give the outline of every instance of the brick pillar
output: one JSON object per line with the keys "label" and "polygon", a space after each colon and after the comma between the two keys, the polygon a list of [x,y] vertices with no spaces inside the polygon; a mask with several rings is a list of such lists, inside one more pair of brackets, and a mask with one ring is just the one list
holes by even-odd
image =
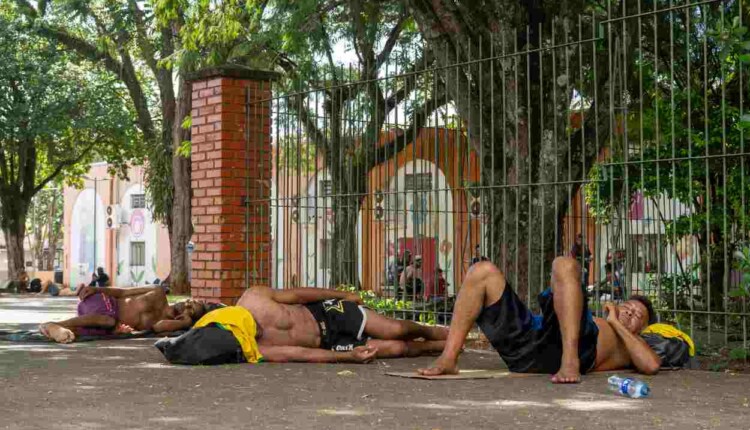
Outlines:
{"label": "brick pillar", "polygon": [[192,297],[214,302],[233,304],[249,285],[271,285],[270,234],[270,188],[272,169],[270,125],[271,127],[271,81],[277,78],[276,73],[226,66],[202,70],[190,76],[192,91],[192,210],[195,248],[191,256],[191,287]]}

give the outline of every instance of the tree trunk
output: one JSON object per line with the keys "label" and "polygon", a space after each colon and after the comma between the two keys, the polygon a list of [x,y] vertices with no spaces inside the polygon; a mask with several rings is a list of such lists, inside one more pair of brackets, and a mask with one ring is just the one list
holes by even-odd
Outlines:
{"label": "tree trunk", "polygon": [[329,248],[328,253],[332,258],[329,263],[331,268],[331,287],[336,287],[342,285],[350,285],[359,286],[357,261],[358,255],[358,245],[357,222],[360,206],[358,197],[338,197],[334,199],[333,208],[334,216],[332,242],[328,244]]}
{"label": "tree trunk", "polygon": [[189,269],[187,247],[193,232],[191,216],[191,168],[190,159],[178,154],[177,152],[182,142],[190,139],[190,130],[182,127],[183,119],[191,113],[191,85],[180,76],[178,83],[179,92],[172,130],[172,140],[173,154],[172,165],[174,185],[173,205],[171,217],[172,225],[170,238],[171,246],[171,288],[175,294],[189,294],[190,288],[188,277]]}
{"label": "tree trunk", "polygon": [[[604,53],[594,57],[589,49],[582,57],[576,48],[548,48],[579,39],[577,14],[586,9],[583,1],[548,2],[544,1],[516,2],[498,0],[481,4],[412,0],[408,3],[423,36],[435,54],[438,65],[446,67],[442,77],[461,116],[467,123],[470,141],[481,160],[483,193],[485,212],[490,218],[487,232],[492,260],[504,270],[507,278],[522,297],[546,287],[551,259],[561,251],[557,235],[571,200],[597,155],[592,135],[602,142],[606,140],[607,105],[597,101],[607,99]],[[585,114],[586,121],[578,132],[570,128],[570,108],[580,64],[592,67],[596,62],[601,73],[589,86],[598,88],[598,95]],[[452,65],[484,58],[526,51],[534,52],[507,56],[495,60],[457,67]],[[590,35],[591,29],[584,26],[583,31]],[[593,121],[598,110],[600,122]]]}
{"label": "tree trunk", "polygon": [[8,256],[8,273],[9,279],[14,280],[18,279],[18,275],[23,271],[25,271],[25,257],[23,241],[25,236],[25,222],[16,220],[7,227],[3,229],[6,241]]}

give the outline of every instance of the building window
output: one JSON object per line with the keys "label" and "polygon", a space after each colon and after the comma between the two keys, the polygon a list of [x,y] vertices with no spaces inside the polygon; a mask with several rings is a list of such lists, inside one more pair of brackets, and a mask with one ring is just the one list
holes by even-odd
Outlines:
{"label": "building window", "polygon": [[320,239],[320,244],[321,256],[319,259],[319,269],[324,270],[331,270],[331,262],[333,257],[332,253],[331,240],[327,239]]}
{"label": "building window", "polygon": [[139,209],[145,208],[146,204],[145,194],[132,194],[131,197],[131,208],[134,209]]}
{"label": "building window", "polygon": [[319,197],[330,197],[332,193],[332,181],[330,180],[320,180],[319,183]]}
{"label": "building window", "polygon": [[145,242],[131,242],[130,249],[130,267],[141,267],[145,266]]}
{"label": "building window", "polygon": [[405,174],[405,180],[404,187],[405,191],[432,191],[432,173],[417,173],[415,174]]}

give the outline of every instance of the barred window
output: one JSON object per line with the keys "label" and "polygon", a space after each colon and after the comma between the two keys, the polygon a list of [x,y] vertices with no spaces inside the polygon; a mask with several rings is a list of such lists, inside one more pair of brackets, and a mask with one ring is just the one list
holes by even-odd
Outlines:
{"label": "barred window", "polygon": [[132,194],[131,197],[131,209],[145,208],[146,204],[145,194]]}
{"label": "barred window", "polygon": [[141,267],[145,266],[145,242],[131,242],[130,249],[130,267]]}

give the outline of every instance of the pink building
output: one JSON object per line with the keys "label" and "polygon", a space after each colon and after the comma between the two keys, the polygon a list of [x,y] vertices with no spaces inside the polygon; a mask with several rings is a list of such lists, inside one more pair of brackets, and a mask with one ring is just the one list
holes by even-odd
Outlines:
{"label": "pink building", "polygon": [[113,286],[132,286],[148,284],[158,278],[163,280],[170,272],[170,251],[168,234],[166,228],[153,220],[147,205],[143,179],[143,168],[132,167],[128,173],[129,180],[121,180],[108,174],[106,163],[93,163],[85,177],[83,189],[68,187],[64,188],[64,253],[63,258],[64,282],[73,285],[88,283],[95,268],[102,266],[111,277]]}

